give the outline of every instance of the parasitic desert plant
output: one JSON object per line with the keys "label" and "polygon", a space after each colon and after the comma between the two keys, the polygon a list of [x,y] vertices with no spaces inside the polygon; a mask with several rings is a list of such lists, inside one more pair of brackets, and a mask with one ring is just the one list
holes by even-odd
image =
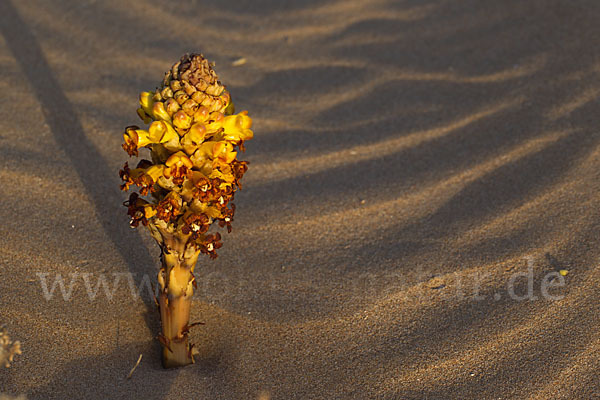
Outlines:
{"label": "parasitic desert plant", "polygon": [[126,162],[120,173],[122,191],[136,185],[138,192],[131,193],[126,203],[131,227],[146,226],[160,247],[162,265],[158,274],[158,303],[162,328],[158,338],[162,345],[162,359],[164,368],[183,366],[193,362],[193,348],[188,339],[191,300],[195,286],[194,267],[201,252],[215,259],[221,244],[221,234],[214,229],[215,223],[230,232],[235,210],[232,201],[237,190],[241,188],[240,180],[248,168],[248,163],[237,159],[238,149],[244,151],[244,142],[252,138],[251,120],[246,111],[234,114],[234,107],[229,93],[219,80],[211,64],[200,54],[186,54],[167,72],[161,85],[155,91],[141,92],[138,114],[145,124],[150,124],[146,130],[133,125],[125,128],[123,149],[131,156],[138,156],[140,149],[148,149],[150,159],[141,159],[133,169]]}
{"label": "parasitic desert plant", "polygon": [[5,327],[0,325],[0,366],[9,367],[13,361],[15,355],[21,355],[21,346],[19,341],[12,341]]}

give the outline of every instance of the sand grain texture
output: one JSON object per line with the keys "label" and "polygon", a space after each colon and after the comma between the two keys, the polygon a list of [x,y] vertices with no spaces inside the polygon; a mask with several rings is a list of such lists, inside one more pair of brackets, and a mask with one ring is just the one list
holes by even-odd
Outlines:
{"label": "sand grain texture", "polygon": [[[600,212],[600,23],[600,4],[596,1],[521,0],[491,1],[296,1],[198,2],[14,0],[0,2],[0,127],[1,260],[0,319],[24,349],[9,370],[0,371],[0,392],[36,399],[66,398],[345,399],[600,399],[600,279],[598,235]],[[158,250],[147,233],[128,228],[117,171],[127,157],[120,148],[122,127],[138,122],[135,112],[139,91],[154,88],[167,68],[185,52],[199,50],[214,61],[239,110],[248,109],[254,120],[255,137],[244,156],[252,163],[237,201],[236,220],[217,261],[201,260],[193,320],[206,322],[191,333],[201,352],[196,365],[180,370],[162,370],[155,335],[160,327],[149,295],[133,301],[125,280],[120,282],[112,299],[87,297],[83,278],[133,273],[139,285],[144,274],[156,274]],[[516,301],[508,297],[507,285],[512,274],[527,271],[528,262],[533,268],[535,301]],[[40,285],[39,273],[76,278],[70,302],[57,295],[46,301]],[[543,300],[539,286],[547,273],[568,269],[565,287],[552,289],[562,300]],[[125,379],[141,353],[143,358],[131,379]],[[478,280],[481,299],[473,298]]]}

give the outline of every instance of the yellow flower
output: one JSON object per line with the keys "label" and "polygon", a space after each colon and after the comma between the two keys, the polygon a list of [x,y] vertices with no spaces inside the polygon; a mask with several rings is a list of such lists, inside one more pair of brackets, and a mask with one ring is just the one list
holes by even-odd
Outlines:
{"label": "yellow flower", "polygon": [[213,159],[214,159],[227,164],[231,163],[235,158],[238,152],[233,151],[234,149],[232,144],[224,141],[219,141],[214,144],[212,151],[213,155]]}
{"label": "yellow flower", "polygon": [[118,173],[124,182],[121,186],[121,190],[128,190],[130,185],[134,184],[140,187],[140,194],[145,195],[149,192],[155,191],[154,185],[163,174],[164,169],[164,165],[152,165],[148,160],[142,160],[138,165],[138,167],[132,170],[128,167],[128,163],[125,163],[124,168]]}
{"label": "yellow flower", "polygon": [[176,112],[180,110],[181,106],[173,98],[169,98],[164,104],[165,104],[165,108],[168,114],[172,117]]}
{"label": "yellow flower", "polygon": [[253,133],[251,129],[252,123],[251,118],[247,115],[247,111],[244,111],[236,115],[226,116],[223,121],[222,125],[224,129],[224,139],[230,142],[234,145],[236,145],[242,142],[253,138]]}
{"label": "yellow flower", "polygon": [[186,114],[183,110],[178,110],[173,116],[173,124],[178,131],[181,135],[187,131],[190,127],[193,121],[193,118]]}
{"label": "yellow flower", "polygon": [[137,109],[138,116],[142,119],[145,124],[149,124],[152,120],[152,118],[148,115],[146,113],[143,108],[142,109],[141,107]]}
{"label": "yellow flower", "polygon": [[169,157],[165,163],[166,167],[164,171],[164,176],[167,178],[172,178],[174,184],[179,185],[183,183],[184,179],[193,166],[192,162],[188,156],[183,152],[179,151]]}
{"label": "yellow flower", "polygon": [[190,207],[192,211],[198,214],[204,214],[214,219],[217,218],[223,218],[219,207],[214,206],[204,202],[198,200],[194,200]]}
{"label": "yellow flower", "polygon": [[167,111],[166,110],[165,105],[164,103],[159,101],[154,103],[152,109],[152,114],[149,114],[153,116],[155,120],[163,120],[169,122],[171,121],[171,117]]}
{"label": "yellow flower", "polygon": [[192,125],[188,132],[181,140],[181,144],[184,150],[188,155],[192,155],[198,148],[203,141],[206,135],[206,129],[203,123],[196,123]]}
{"label": "yellow flower", "polygon": [[169,123],[162,121],[155,121],[150,125],[149,130],[149,139],[153,143],[166,143],[178,138],[177,134],[173,128]]}
{"label": "yellow flower", "polygon": [[148,218],[150,218],[156,214],[154,210],[152,205],[145,200],[139,197],[138,193],[131,193],[128,201],[124,202],[124,204],[128,209],[128,214],[131,218],[130,222],[130,226],[134,228],[138,226],[140,222],[144,225],[148,225]]}
{"label": "yellow flower", "polygon": [[183,205],[182,200],[178,193],[172,191],[167,194],[164,199],[160,201],[156,207],[157,217],[158,218],[166,222],[170,222],[177,217],[182,206]]}
{"label": "yellow flower", "polygon": [[145,113],[146,114],[152,116],[153,114],[153,107],[154,101],[153,99],[154,93],[150,92],[142,92],[140,95],[140,104],[142,109]]}
{"label": "yellow flower", "polygon": [[146,219],[150,219],[151,218],[158,213],[154,205],[150,204],[147,204],[143,206],[144,210],[144,215]]}
{"label": "yellow flower", "polygon": [[125,151],[131,156],[138,156],[138,149],[145,146],[151,144],[148,134],[148,132],[140,129],[136,126],[128,126],[123,135],[125,142],[122,146]]}

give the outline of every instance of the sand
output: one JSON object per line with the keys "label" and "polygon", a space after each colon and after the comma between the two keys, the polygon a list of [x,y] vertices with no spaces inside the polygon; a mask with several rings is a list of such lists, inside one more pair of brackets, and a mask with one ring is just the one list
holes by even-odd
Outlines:
{"label": "sand", "polygon": [[[237,2],[66,1],[10,1],[0,2],[0,91],[0,196],[0,320],[24,348],[10,369],[0,370],[0,392],[36,399],[90,398],[95,399],[587,399],[600,398],[600,280],[598,234],[600,222],[600,55],[600,4],[596,1],[520,0],[287,2],[271,0]],[[217,261],[202,259],[197,268],[198,287],[191,320],[205,322],[190,333],[200,352],[195,365],[180,370],[162,370],[156,339],[160,324],[149,293],[133,297],[127,283],[130,275],[136,285],[157,272],[159,251],[146,232],[129,229],[117,172],[127,157],[120,147],[122,127],[139,122],[135,113],[139,91],[154,88],[167,68],[185,52],[201,51],[212,60],[240,110],[248,109],[254,120],[255,139],[248,143],[245,157],[251,164],[236,202],[236,220]],[[74,288],[68,301],[57,291],[46,300],[42,283],[50,285],[59,274]],[[85,278],[92,288],[102,276],[116,289],[111,299],[103,293],[89,297]],[[144,357],[130,379],[125,379],[141,353]]]}

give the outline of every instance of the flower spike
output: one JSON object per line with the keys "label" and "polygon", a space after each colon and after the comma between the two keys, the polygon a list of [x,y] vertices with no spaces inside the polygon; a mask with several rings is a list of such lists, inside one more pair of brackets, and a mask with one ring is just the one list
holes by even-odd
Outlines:
{"label": "flower spike", "polygon": [[216,229],[223,228],[231,232],[236,208],[233,203],[235,192],[241,188],[241,180],[248,167],[248,162],[238,160],[239,150],[244,150],[244,142],[253,138],[252,121],[245,110],[235,115],[231,95],[220,81],[212,65],[200,54],[185,54],[166,74],[160,86],[153,91],[145,91],[140,94],[137,114],[148,127],[144,129],[134,126],[127,127],[123,134],[124,142],[122,146],[129,156],[139,156],[140,149],[147,149],[151,155],[131,169],[127,162],[119,172],[122,190],[136,189],[125,203],[131,227],[146,226],[161,248],[162,266],[158,274],[159,290],[158,301],[163,328],[159,336],[163,348],[163,363],[165,367],[182,366],[193,362],[192,346],[188,343],[189,315],[192,294],[196,283],[193,272],[198,256],[204,254],[216,259],[218,250],[222,245],[222,236]]}

